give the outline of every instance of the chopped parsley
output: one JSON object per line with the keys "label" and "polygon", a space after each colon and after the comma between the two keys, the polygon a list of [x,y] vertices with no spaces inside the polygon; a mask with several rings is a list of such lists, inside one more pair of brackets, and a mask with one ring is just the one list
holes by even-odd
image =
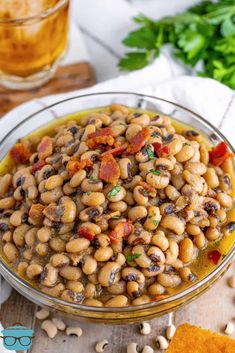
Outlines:
{"label": "chopped parsley", "polygon": [[155,220],[153,221],[156,226],[160,223],[159,222],[158,220]]}
{"label": "chopped parsley", "polygon": [[96,149],[95,152],[99,154],[101,154],[101,150],[100,149]]}
{"label": "chopped parsley", "polygon": [[121,217],[119,216],[112,216],[112,219],[119,219]]}
{"label": "chopped parsley", "polygon": [[219,241],[215,241],[214,244],[217,248],[220,244],[220,241],[218,240]]}
{"label": "chopped parsley", "polygon": [[146,148],[146,151],[150,160],[153,160],[154,158],[154,153],[148,145]]}
{"label": "chopped parsley", "polygon": [[135,253],[131,255],[127,255],[126,258],[127,261],[130,262],[140,257],[142,255],[139,253]]}
{"label": "chopped parsley", "polygon": [[92,176],[90,176],[89,179],[90,180],[94,182],[99,182],[102,180],[98,179],[97,179]]}
{"label": "chopped parsley", "polygon": [[191,144],[187,142],[183,143],[183,146],[191,146]]}
{"label": "chopped parsley", "polygon": [[120,192],[121,188],[120,186],[117,186],[113,187],[113,189],[108,193],[108,197],[114,197],[115,196]]}
{"label": "chopped parsley", "polygon": [[159,175],[162,173],[158,170],[150,169],[150,172],[155,175]]}
{"label": "chopped parsley", "polygon": [[91,193],[90,191],[86,192],[84,193],[89,196]]}

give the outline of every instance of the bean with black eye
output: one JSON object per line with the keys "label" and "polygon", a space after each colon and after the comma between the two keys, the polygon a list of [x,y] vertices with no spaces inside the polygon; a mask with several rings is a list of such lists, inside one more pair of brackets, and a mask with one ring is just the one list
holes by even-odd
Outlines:
{"label": "bean with black eye", "polygon": [[224,236],[228,236],[232,234],[235,229],[235,222],[233,221],[229,222],[223,229],[223,234]]}
{"label": "bean with black eye", "polygon": [[145,206],[148,202],[148,193],[142,186],[138,185],[134,188],[133,192],[133,196],[135,200],[138,205]]}
{"label": "bean with black eye", "polygon": [[107,262],[99,271],[98,276],[98,280],[101,285],[105,287],[108,287],[112,285],[115,281],[115,276],[120,270],[120,266],[118,263],[114,262]]}
{"label": "bean with black eye", "polygon": [[149,267],[145,268],[142,269],[142,271],[145,277],[154,277],[160,273],[162,273],[164,270],[164,265],[159,265],[156,263],[151,263]]}

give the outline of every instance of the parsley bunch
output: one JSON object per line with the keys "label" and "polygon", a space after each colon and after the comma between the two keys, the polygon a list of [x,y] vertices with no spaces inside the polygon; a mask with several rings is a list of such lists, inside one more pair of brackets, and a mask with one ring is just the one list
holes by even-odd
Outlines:
{"label": "parsley bunch", "polygon": [[128,35],[122,42],[127,46],[138,50],[127,53],[118,63],[120,68],[127,71],[136,70],[144,67],[150,63],[158,56],[163,45],[168,44],[172,44],[174,51],[174,55],[181,60],[187,65],[194,67],[199,61],[203,60],[203,71],[197,73],[201,76],[210,77],[215,79],[234,89],[235,89],[235,0],[219,0],[216,2],[208,1],[204,1],[190,8],[185,12],[177,15],[163,18],[161,20],[155,21],[142,15],[133,19],[138,24],[139,28]]}

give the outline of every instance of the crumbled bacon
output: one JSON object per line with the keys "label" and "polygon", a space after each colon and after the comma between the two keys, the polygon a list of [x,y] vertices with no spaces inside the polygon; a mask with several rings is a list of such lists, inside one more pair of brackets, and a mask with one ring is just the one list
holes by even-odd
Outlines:
{"label": "crumbled bacon", "polygon": [[33,225],[41,225],[43,221],[44,217],[43,211],[46,206],[43,205],[39,203],[32,205],[29,211],[29,216],[31,221]]}
{"label": "crumbled bacon", "polygon": [[71,177],[78,171],[85,168],[90,167],[94,164],[93,163],[91,160],[87,159],[85,159],[81,161],[79,161],[75,158],[71,158],[70,162],[69,160],[66,167],[66,168],[68,172],[70,177]]}
{"label": "crumbled bacon", "polygon": [[19,163],[26,163],[29,159],[31,155],[31,153],[26,144],[24,143],[16,143],[11,149],[9,153],[11,158],[15,161]]}
{"label": "crumbled bacon", "polygon": [[221,253],[217,250],[211,250],[209,251],[208,252],[208,259],[213,261],[214,264],[217,265],[221,257]]}
{"label": "crumbled bacon", "polygon": [[101,157],[102,155],[102,157],[108,154],[112,154],[114,156],[118,156],[122,154],[126,149],[127,148],[127,144],[123,144],[123,146],[117,147],[114,148],[104,152],[105,153],[102,153]]}
{"label": "crumbled bacon", "polygon": [[113,154],[108,153],[102,157],[101,162],[99,177],[100,179],[105,181],[106,182],[111,184],[116,185],[120,176],[120,171],[118,163],[112,155]]}
{"label": "crumbled bacon", "polygon": [[122,222],[118,223],[110,233],[109,236],[111,242],[118,242],[120,239],[128,237],[132,232],[133,230],[133,226],[131,222],[129,221],[125,221],[127,222]]}
{"label": "crumbled bacon", "polygon": [[223,162],[232,156],[233,156],[233,154],[229,152],[227,144],[224,142],[220,142],[218,145],[211,149],[213,150],[209,151],[209,157],[210,163],[211,163],[216,166],[220,166]]}
{"label": "crumbled bacon", "polygon": [[163,157],[165,155],[169,154],[170,150],[168,146],[163,146],[161,143],[155,142],[151,145],[153,145],[155,151],[158,156],[159,157]]}
{"label": "crumbled bacon", "polygon": [[39,144],[37,148],[39,160],[43,160],[50,156],[53,152],[53,145],[52,138],[48,136],[44,136]]}
{"label": "crumbled bacon", "polygon": [[41,160],[37,161],[37,162],[33,164],[32,168],[32,172],[35,173],[37,171],[41,170],[46,164],[44,160]]}
{"label": "crumbled bacon", "polygon": [[81,227],[78,231],[79,236],[87,239],[90,241],[92,241],[94,239],[95,235],[94,231],[92,231],[85,227]]}
{"label": "crumbled bacon", "polygon": [[90,149],[94,149],[98,147],[100,145],[106,145],[113,146],[114,142],[114,140],[113,133],[111,128],[106,127],[96,131],[95,132],[88,135],[88,138],[86,142],[88,146]]}
{"label": "crumbled bacon", "polygon": [[126,154],[134,154],[140,151],[142,147],[146,144],[150,137],[150,131],[148,127],[144,128],[133,137],[130,139],[130,143],[128,147],[127,146]]}
{"label": "crumbled bacon", "polygon": [[147,183],[148,182],[141,181],[140,180],[139,185],[140,185],[144,188],[151,197],[155,197],[156,195],[156,189]]}

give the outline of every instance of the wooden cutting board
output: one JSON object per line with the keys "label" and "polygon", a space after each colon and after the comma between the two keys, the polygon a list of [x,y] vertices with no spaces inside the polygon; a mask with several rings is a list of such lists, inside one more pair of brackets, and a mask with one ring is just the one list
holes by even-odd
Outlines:
{"label": "wooden cutting board", "polygon": [[4,87],[0,86],[0,117],[18,105],[35,98],[53,94],[66,92],[84,88],[94,85],[96,82],[95,72],[90,64],[85,62],[75,64],[63,66],[59,68],[55,76],[47,83],[41,87],[29,90],[17,91],[19,90],[11,90]]}

